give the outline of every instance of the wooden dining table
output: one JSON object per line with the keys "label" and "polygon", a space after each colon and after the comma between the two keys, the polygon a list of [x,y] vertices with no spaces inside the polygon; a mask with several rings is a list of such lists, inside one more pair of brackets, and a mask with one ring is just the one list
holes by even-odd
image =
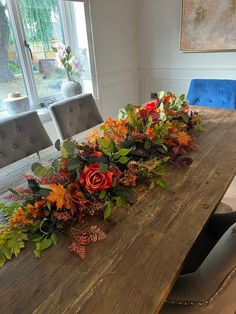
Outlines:
{"label": "wooden dining table", "polygon": [[[67,248],[71,240],[67,237],[61,236],[57,245],[45,251],[40,258],[35,258],[30,247],[25,249],[18,257],[7,263],[0,270],[0,313],[6,314],[35,313],[138,314],[158,313],[164,303],[184,265],[190,250],[219,204],[236,173],[236,111],[229,111],[218,109],[209,109],[202,107],[198,109],[202,117],[205,129],[195,140],[199,146],[197,150],[188,155],[194,159],[192,165],[181,169],[168,166],[168,181],[170,186],[166,189],[156,188],[152,190],[142,189],[137,189],[137,202],[127,209],[117,208],[114,212],[110,222],[104,222],[97,218],[98,222],[107,233],[107,239],[89,247],[86,261],[82,262],[79,258],[71,253]],[[29,173],[31,164],[37,160],[37,156],[30,156],[0,170],[1,200],[5,194],[6,187],[12,187],[21,186],[25,181],[22,174]],[[42,160],[47,161],[56,157],[58,153],[53,146],[41,152]],[[87,132],[74,137],[78,140],[82,140]]]}

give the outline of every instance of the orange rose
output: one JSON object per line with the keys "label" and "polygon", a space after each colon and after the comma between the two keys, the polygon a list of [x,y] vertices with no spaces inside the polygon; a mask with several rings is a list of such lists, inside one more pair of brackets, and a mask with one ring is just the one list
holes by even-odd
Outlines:
{"label": "orange rose", "polygon": [[102,173],[100,172],[98,162],[93,164],[85,167],[83,171],[80,176],[79,181],[82,186],[91,194],[97,191],[100,191],[111,187],[112,185],[113,173],[110,171],[106,171]]}

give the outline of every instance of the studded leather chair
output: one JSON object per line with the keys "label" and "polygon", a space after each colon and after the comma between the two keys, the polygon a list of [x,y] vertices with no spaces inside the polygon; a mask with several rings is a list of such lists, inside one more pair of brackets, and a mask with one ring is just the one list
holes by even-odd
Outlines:
{"label": "studded leather chair", "polygon": [[209,79],[193,79],[190,84],[190,85],[187,97],[191,105],[206,106],[212,108],[232,109],[236,109],[236,80]]}
{"label": "studded leather chair", "polygon": [[[180,275],[176,282],[174,287],[167,299],[165,304],[160,313],[163,314],[172,314],[177,313],[182,314],[189,313],[228,314],[235,313],[236,307],[236,225],[234,222],[217,242],[204,261],[196,271],[188,274]],[[217,237],[224,229],[232,218],[235,222],[235,213],[228,213],[226,214],[218,214],[214,217],[210,227]],[[218,225],[220,228],[214,228]]]}
{"label": "studded leather chair", "polygon": [[49,107],[51,115],[56,127],[58,135],[62,140],[84,131],[97,125],[103,122],[103,120],[99,112],[92,94],[82,94],[64,100],[54,104]]}
{"label": "studded leather chair", "polygon": [[0,121],[0,168],[8,165],[14,162],[39,151],[52,145],[52,143],[47,133],[42,124],[36,111],[33,111],[21,114],[20,114]]}

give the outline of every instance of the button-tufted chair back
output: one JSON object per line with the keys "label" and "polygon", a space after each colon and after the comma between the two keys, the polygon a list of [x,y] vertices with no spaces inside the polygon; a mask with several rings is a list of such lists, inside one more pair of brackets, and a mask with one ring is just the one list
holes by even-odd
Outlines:
{"label": "button-tufted chair back", "polygon": [[236,109],[236,80],[207,79],[193,79],[190,84],[190,85],[187,97],[191,105],[205,106],[213,108]]}
{"label": "button-tufted chair back", "polygon": [[0,121],[0,168],[8,165],[16,161],[39,151],[52,145],[52,143],[47,133],[42,124],[36,111],[32,111],[14,116]]}
{"label": "button-tufted chair back", "polygon": [[82,94],[64,100],[57,103],[51,105],[49,109],[56,127],[58,134],[61,139],[65,139],[84,131],[97,125],[103,122],[103,120],[99,112],[92,94]]}
{"label": "button-tufted chair back", "polygon": [[193,273],[183,275],[179,276],[167,300],[167,302],[160,313],[163,314],[184,314],[191,313],[226,314],[235,313],[236,307],[236,235],[236,222],[226,231],[216,244],[199,268]]}

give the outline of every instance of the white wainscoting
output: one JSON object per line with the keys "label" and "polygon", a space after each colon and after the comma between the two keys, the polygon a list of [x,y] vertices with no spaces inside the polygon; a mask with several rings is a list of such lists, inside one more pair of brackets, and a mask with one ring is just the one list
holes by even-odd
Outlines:
{"label": "white wainscoting", "polygon": [[236,68],[229,67],[227,68],[219,67],[219,65],[208,67],[193,67],[195,66],[181,68],[179,67],[171,67],[165,66],[154,68],[144,68],[140,69],[139,74],[140,87],[139,90],[140,91],[139,96],[141,101],[144,102],[151,97],[149,93],[162,90],[167,91],[169,90],[175,93],[180,94],[182,93],[187,94],[189,86],[190,81],[194,78],[203,79],[236,79]]}
{"label": "white wainscoting", "polygon": [[115,116],[118,112],[119,108],[124,107],[128,102],[134,103],[138,103],[138,87],[139,83],[138,78],[138,69],[131,67],[115,71],[104,73],[98,74],[99,95],[101,112],[104,119],[105,119],[111,116]]}

